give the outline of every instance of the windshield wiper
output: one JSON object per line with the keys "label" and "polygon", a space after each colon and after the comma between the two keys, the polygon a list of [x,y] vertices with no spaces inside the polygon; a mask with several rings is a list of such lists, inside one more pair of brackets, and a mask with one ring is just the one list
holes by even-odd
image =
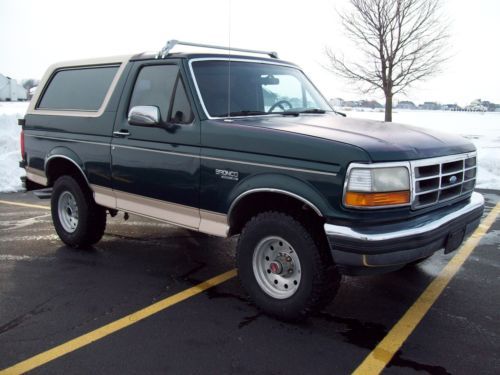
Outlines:
{"label": "windshield wiper", "polygon": [[226,113],[222,114],[216,116],[218,117],[227,117],[244,116],[263,115],[265,115],[269,113],[264,111],[250,110],[244,110],[240,111],[231,112],[228,114]]}
{"label": "windshield wiper", "polygon": [[287,111],[280,113],[283,115],[297,116],[301,114],[322,114],[326,113],[326,111],[321,109],[315,108],[311,108],[309,109],[298,111]]}

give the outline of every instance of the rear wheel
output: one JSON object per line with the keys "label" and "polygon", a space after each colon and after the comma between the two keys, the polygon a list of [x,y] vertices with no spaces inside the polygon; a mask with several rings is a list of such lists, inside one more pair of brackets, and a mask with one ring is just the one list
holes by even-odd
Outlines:
{"label": "rear wheel", "polygon": [[237,248],[237,262],[240,281],[257,306],[267,313],[285,320],[299,320],[303,318],[310,312],[316,311],[328,304],[335,295],[338,289],[341,276],[328,257],[327,250],[323,241],[315,241],[312,234],[304,225],[285,213],[275,212],[265,212],[254,217],[246,224],[240,236]]}
{"label": "rear wheel", "polygon": [[62,241],[69,246],[76,247],[84,247],[97,243],[102,237],[105,229],[106,221],[106,212],[104,208],[96,204],[92,197],[91,193],[87,187],[82,187],[76,179],[71,176],[62,176],[56,180],[53,191],[51,201],[51,212],[55,230]]}

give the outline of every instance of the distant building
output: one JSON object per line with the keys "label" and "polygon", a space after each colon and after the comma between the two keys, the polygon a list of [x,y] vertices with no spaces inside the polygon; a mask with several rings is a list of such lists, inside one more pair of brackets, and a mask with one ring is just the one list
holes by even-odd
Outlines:
{"label": "distant building", "polygon": [[441,107],[442,110],[453,111],[461,111],[462,109],[461,107],[456,104],[446,104]]}
{"label": "distant building", "polygon": [[377,109],[378,108],[383,108],[383,106],[381,104],[374,100],[361,100],[360,107],[367,108]]}
{"label": "distant building", "polygon": [[395,108],[400,109],[407,109],[412,110],[417,109],[417,106],[411,101],[400,101]]}
{"label": "distant building", "polygon": [[12,79],[1,74],[0,75],[0,101],[22,101],[27,100],[27,90],[23,87],[17,83],[16,79]]}
{"label": "distant building", "polygon": [[466,111],[477,112],[486,112],[488,109],[489,108],[485,106],[481,100],[482,99],[478,99],[473,101],[467,106],[465,108]]}
{"label": "distant building", "polygon": [[441,107],[438,103],[434,102],[425,102],[422,104],[420,104],[418,108],[424,110],[437,110],[441,109]]}
{"label": "distant building", "polygon": [[345,102],[342,98],[334,98],[329,100],[330,105],[334,106],[335,107],[343,107]]}
{"label": "distant building", "polygon": [[481,101],[480,104],[485,107],[486,107],[487,111],[496,111],[496,109],[500,107],[500,105],[493,103],[489,101]]}
{"label": "distant building", "polygon": [[384,108],[381,104],[374,100],[358,100],[356,101],[342,101],[342,104],[337,106],[355,108],[369,108],[373,109]]}
{"label": "distant building", "polygon": [[345,101],[343,106],[346,107],[350,107],[354,108],[362,106],[361,105],[361,101]]}

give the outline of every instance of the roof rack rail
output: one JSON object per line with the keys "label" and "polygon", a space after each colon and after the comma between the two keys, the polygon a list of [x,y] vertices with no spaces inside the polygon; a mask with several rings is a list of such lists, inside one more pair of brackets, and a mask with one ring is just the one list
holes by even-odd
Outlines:
{"label": "roof rack rail", "polygon": [[272,58],[278,58],[277,52],[271,51],[263,51],[237,48],[222,46],[186,42],[175,40],[169,40],[164,47],[160,50],[156,56],[156,58],[165,58],[173,48],[177,45],[181,45],[199,47],[232,51],[252,53],[259,54],[264,54],[269,56]]}

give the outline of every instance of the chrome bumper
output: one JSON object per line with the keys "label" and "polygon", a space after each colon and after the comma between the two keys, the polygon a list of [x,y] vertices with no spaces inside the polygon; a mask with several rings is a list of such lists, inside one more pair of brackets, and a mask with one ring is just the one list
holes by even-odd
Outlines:
{"label": "chrome bumper", "polygon": [[324,229],[330,244],[331,251],[335,262],[339,265],[358,267],[386,267],[402,265],[430,255],[436,251],[445,248],[448,252],[453,250],[459,245],[453,246],[449,245],[450,242],[461,244],[461,239],[451,241],[449,237],[461,235],[466,238],[477,226],[484,208],[484,197],[475,191],[467,202],[463,202],[402,222],[371,227],[353,227],[328,224],[324,224]]}

